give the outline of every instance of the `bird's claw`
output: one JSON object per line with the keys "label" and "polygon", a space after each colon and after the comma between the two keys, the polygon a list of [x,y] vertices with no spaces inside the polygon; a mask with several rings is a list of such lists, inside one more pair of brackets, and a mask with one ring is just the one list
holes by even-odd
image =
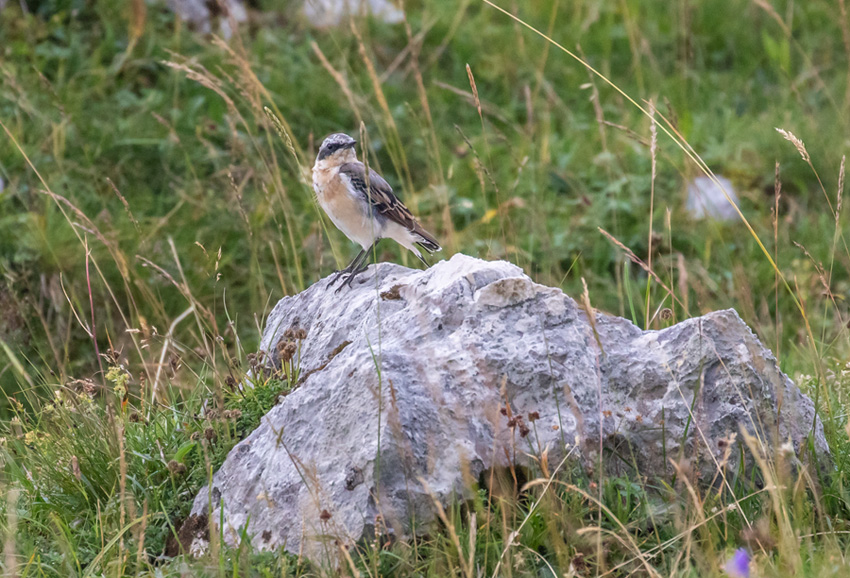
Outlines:
{"label": "bird's claw", "polygon": [[[336,288],[335,294],[339,292],[342,288],[346,286],[351,287],[353,281],[356,276],[368,269],[368,265],[360,268],[352,272],[344,271],[339,273],[338,277],[345,277],[345,278],[337,289]],[[336,277],[335,279],[332,281],[336,281]]]}
{"label": "bird's claw", "polygon": [[339,278],[344,275],[347,271],[344,269],[345,270],[338,271],[334,271],[332,274],[327,286],[329,288],[334,285]]}
{"label": "bird's claw", "polygon": [[347,276],[337,288],[334,293],[337,294],[346,286],[351,286],[351,281],[353,280],[354,274],[349,273]]}

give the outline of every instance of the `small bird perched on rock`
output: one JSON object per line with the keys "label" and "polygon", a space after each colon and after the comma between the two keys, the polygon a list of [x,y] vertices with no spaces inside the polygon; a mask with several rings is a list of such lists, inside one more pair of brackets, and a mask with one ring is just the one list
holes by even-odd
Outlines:
{"label": "small bird perched on rock", "polygon": [[350,285],[355,276],[367,268],[364,262],[375,245],[383,238],[390,238],[414,253],[418,259],[428,266],[417,246],[431,253],[442,250],[436,239],[421,226],[409,210],[394,194],[389,184],[371,168],[367,171],[364,164],[358,160],[354,149],[356,141],[346,134],[336,133],[327,137],[321,145],[312,171],[314,188],[318,202],[337,228],[351,240],[359,244],[363,248],[352,262],[332,279],[329,287],[341,276],[347,276],[337,291],[345,285]]}

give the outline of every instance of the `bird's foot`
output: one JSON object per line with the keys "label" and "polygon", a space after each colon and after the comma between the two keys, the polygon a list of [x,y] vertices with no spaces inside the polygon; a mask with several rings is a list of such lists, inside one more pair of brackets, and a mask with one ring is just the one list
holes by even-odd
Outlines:
{"label": "bird's foot", "polygon": [[339,293],[343,288],[347,286],[350,287],[355,277],[359,274],[365,271],[368,267],[368,264],[352,272],[343,272],[345,277],[339,287],[336,289],[335,293]]}
{"label": "bird's foot", "polygon": [[348,286],[350,287],[352,279],[353,279],[354,275],[352,274],[348,274],[344,280],[340,284],[336,289],[334,293],[337,294],[345,287]]}
{"label": "bird's foot", "polygon": [[344,269],[339,271],[335,271],[331,274],[330,279],[327,286],[329,288],[333,286],[341,277],[348,273],[348,269]]}

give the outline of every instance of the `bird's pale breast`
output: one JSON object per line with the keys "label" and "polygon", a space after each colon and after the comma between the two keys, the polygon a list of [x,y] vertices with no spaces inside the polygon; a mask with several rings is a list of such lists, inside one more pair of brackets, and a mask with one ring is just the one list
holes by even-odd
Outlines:
{"label": "bird's pale breast", "polygon": [[377,224],[372,222],[368,213],[365,201],[349,189],[348,183],[341,177],[337,168],[313,171],[313,182],[318,202],[337,228],[341,230],[348,238],[366,248],[370,246],[377,235],[373,233],[373,229]]}

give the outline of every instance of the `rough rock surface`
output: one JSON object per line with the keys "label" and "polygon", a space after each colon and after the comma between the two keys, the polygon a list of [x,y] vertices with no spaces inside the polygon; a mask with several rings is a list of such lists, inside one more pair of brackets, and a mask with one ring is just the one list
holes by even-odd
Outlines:
{"label": "rough rock surface", "polygon": [[671,460],[689,459],[695,476],[708,484],[727,451],[732,451],[727,470],[737,469],[741,427],[758,434],[768,449],[790,441],[800,453],[814,422],[814,446],[822,466],[829,465],[829,450],[811,400],[777,369],[775,360],[733,310],[715,312],[659,331],[642,331],[626,320],[595,311],[592,324],[582,307],[559,290],[535,284],[517,266],[457,255],[422,272],[384,263],[362,274],[351,289],[327,290],[327,278],[298,295],[282,298],[269,317],[261,347],[277,363],[277,345],[288,328],[306,329],[300,356],[301,385],[268,413],[259,428],[234,448],[209,487],[197,496],[192,514],[225,520],[224,538],[236,542],[244,524],[255,548],[278,548],[319,556],[331,549],[329,538],[347,544],[373,534],[376,522],[399,537],[434,519],[432,497],[447,502],[465,497],[488,470],[515,464],[535,471],[534,456],[547,449],[550,470],[568,453],[590,470],[596,469],[601,419],[605,473],[625,473],[637,468],[642,474],[665,476],[672,472]]}

